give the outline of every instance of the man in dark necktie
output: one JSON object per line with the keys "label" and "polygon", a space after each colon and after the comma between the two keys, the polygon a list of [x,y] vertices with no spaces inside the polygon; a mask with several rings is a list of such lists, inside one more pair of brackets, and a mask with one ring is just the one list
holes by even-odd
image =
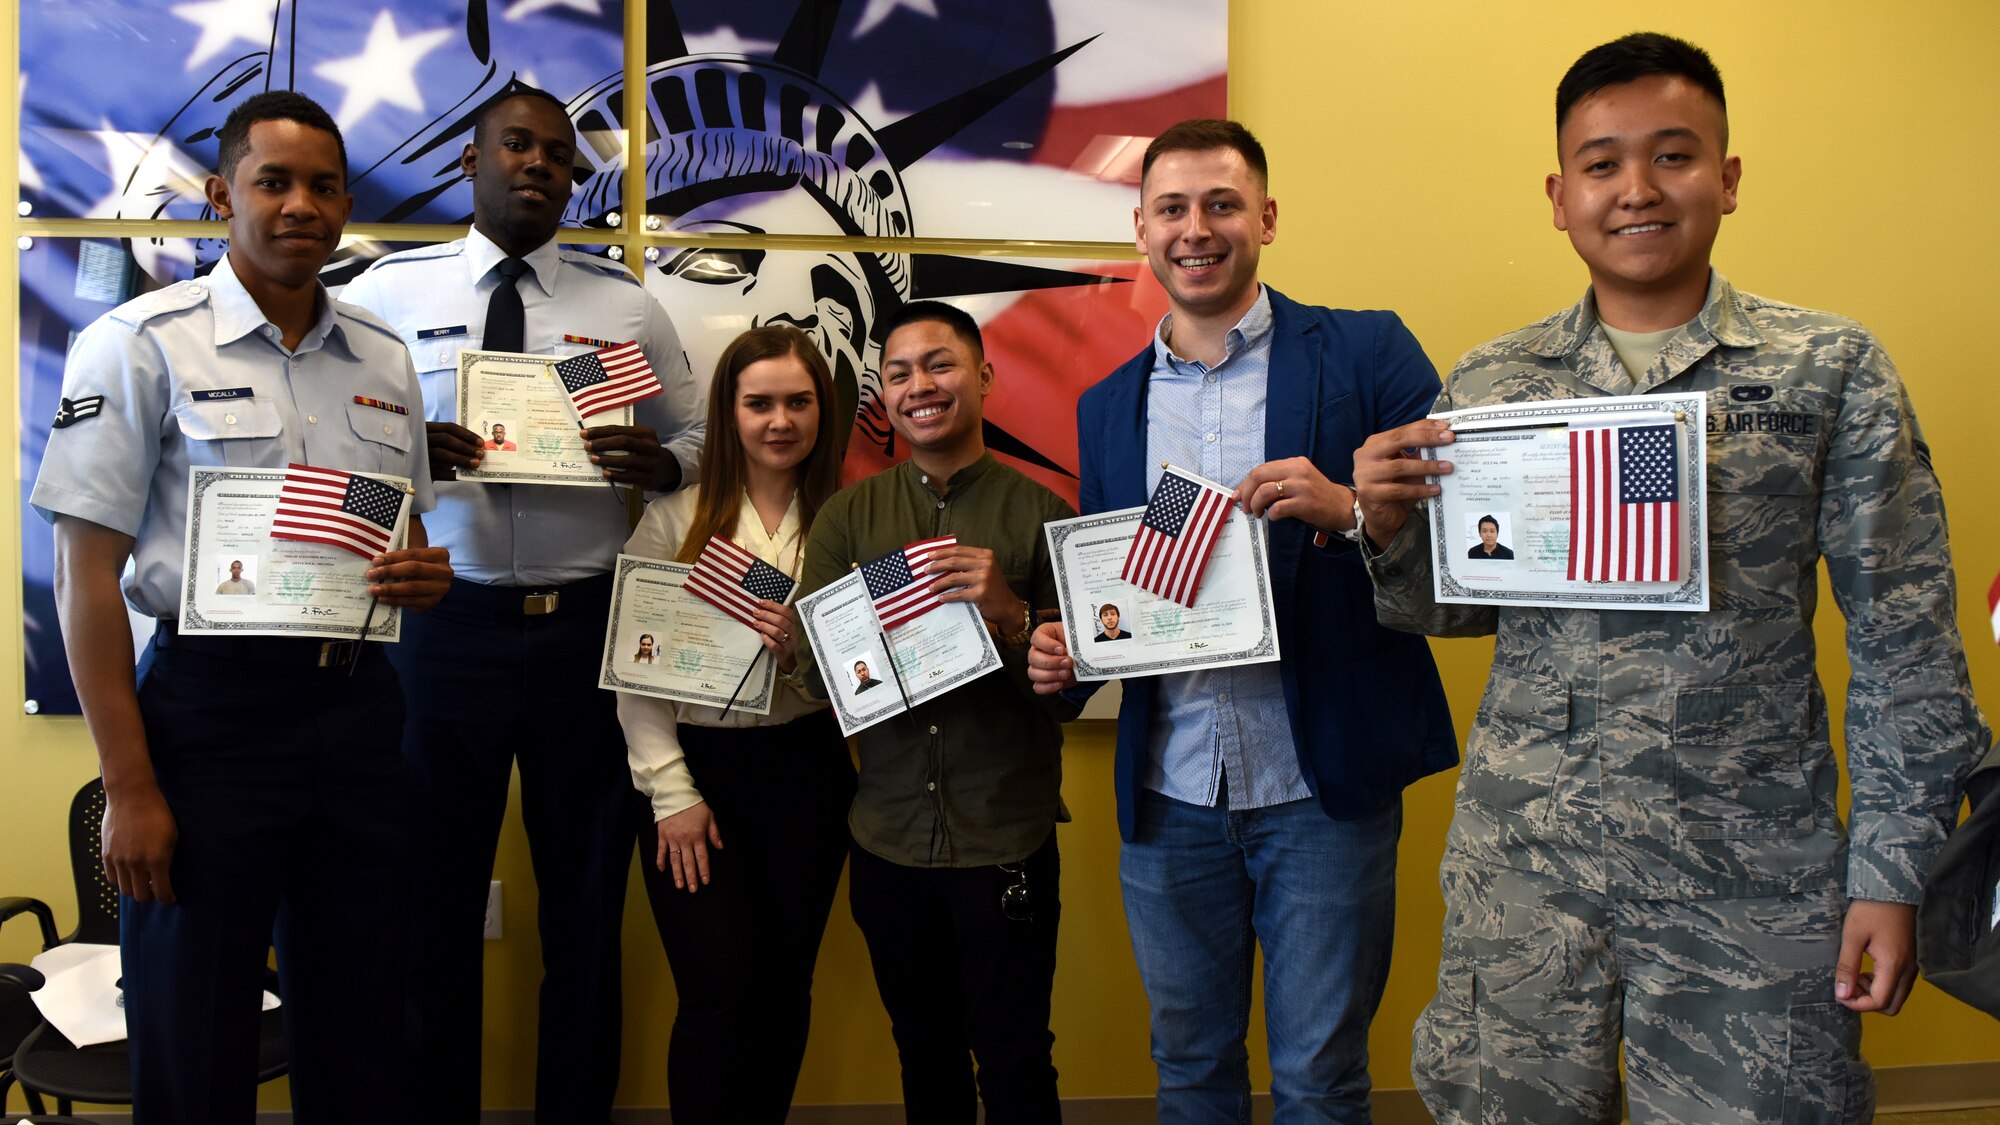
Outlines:
{"label": "man in dark necktie", "polygon": [[625,508],[571,488],[455,482],[454,471],[480,463],[485,439],[457,422],[456,367],[461,348],[568,356],[636,339],[667,392],[636,405],[636,425],[584,429],[585,446],[607,480],[651,491],[671,491],[693,480],[703,434],[704,403],[671,320],[622,265],[557,246],[554,236],[572,192],[576,135],[562,103],[540,91],[521,87],[486,107],[460,163],[474,185],[474,225],[465,240],[386,257],[348,287],[345,298],[379,313],[408,341],[423,383],[431,466],[440,498],[435,540],[465,562],[430,629],[406,634],[395,656],[411,701],[405,744],[420,788],[424,913],[418,924],[405,1105],[415,1121],[475,1122],[480,1108],[481,923],[512,770],[522,773],[522,809],[538,885],[544,965],[537,1081],[537,1122],[605,1122],[616,1086],[621,1018],[618,937],[634,831],[643,814],[629,777],[612,695],[594,686],[615,558],[630,528]]}

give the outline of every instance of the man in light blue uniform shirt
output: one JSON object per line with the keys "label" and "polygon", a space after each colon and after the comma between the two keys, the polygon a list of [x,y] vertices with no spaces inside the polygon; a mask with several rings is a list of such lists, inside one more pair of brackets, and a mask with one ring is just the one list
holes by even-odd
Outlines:
{"label": "man in light blue uniform shirt", "polygon": [[636,426],[599,426],[585,431],[586,447],[610,481],[650,491],[670,491],[695,479],[706,408],[671,320],[626,268],[558,246],[553,239],[572,190],[576,136],[562,104],[541,91],[519,87],[485,109],[461,162],[474,187],[474,227],[463,241],[389,255],[348,286],[343,298],[380,313],[407,342],[424,385],[432,470],[439,480],[433,535],[452,550],[459,577],[438,611],[398,647],[397,662],[412,702],[405,742],[426,814],[419,856],[425,913],[418,920],[404,1109],[426,1125],[477,1121],[480,1107],[482,924],[495,851],[514,767],[522,774],[522,808],[537,882],[544,974],[540,1008],[536,1121],[605,1123],[617,1083],[621,1019],[619,934],[634,833],[645,814],[630,778],[613,695],[596,687],[614,562],[629,531],[627,512],[604,488],[484,484],[451,479],[485,457],[485,437],[457,422],[457,354],[464,348],[569,356],[636,339],[666,391],[636,406]]}
{"label": "man in light blue uniform shirt", "polygon": [[[379,1065],[380,1044],[395,1035],[404,980],[401,952],[381,940],[381,920],[407,911],[411,805],[407,766],[399,749],[404,701],[380,646],[281,636],[180,635],[174,626],[182,591],[190,466],[281,469],[289,463],[410,478],[415,514],[432,507],[417,381],[399,341],[375,316],[331,300],[316,279],[352,208],[338,128],[319,106],[289,91],[252,96],[230,114],[219,136],[220,174],[207,181],[208,202],[229,224],[229,251],[209,275],[130,300],[84,329],[69,352],[62,399],[30,503],[55,526],[60,623],[86,721],[98,750],[107,802],[103,825],[103,863],[117,889],[136,1123],[143,1125],[245,1125],[254,1119],[261,994],[268,947],[278,945],[294,1107],[301,1120],[367,1120],[395,1093]],[[451,575],[443,550],[426,546],[422,519],[410,516],[408,548],[377,557],[367,577],[384,604],[420,610],[438,602]],[[135,680],[126,605],[160,620]]]}
{"label": "man in light blue uniform shirt", "polygon": [[[1235,519],[1265,519],[1282,662],[1125,680],[1115,766],[1125,910],[1149,1003],[1162,1123],[1248,1121],[1250,1090],[1245,1042],[1254,954],[1261,945],[1275,1123],[1368,1121],[1367,1030],[1387,982],[1403,786],[1455,763],[1457,743],[1429,650],[1376,624],[1369,580],[1346,533],[1352,526],[1351,455],[1377,418],[1422,418],[1440,384],[1416,341],[1393,314],[1302,306],[1257,282],[1259,251],[1276,236],[1263,147],[1237,122],[1200,120],[1178,124],[1154,139],[1145,156],[1135,236],[1168,296],[1170,312],[1147,347],[1079,400],[1081,507],[1087,514],[1143,505],[1168,462],[1235,488]],[[1029,673],[1043,692],[1076,688],[1060,625],[1037,630]]]}

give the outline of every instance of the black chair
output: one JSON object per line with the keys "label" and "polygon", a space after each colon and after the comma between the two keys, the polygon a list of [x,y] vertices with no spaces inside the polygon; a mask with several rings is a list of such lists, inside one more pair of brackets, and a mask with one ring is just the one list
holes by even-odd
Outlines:
{"label": "black chair", "polygon": [[[40,974],[23,966],[0,965],[0,1050],[11,1050],[8,1058],[0,1063],[0,1111],[10,1084],[19,1083],[33,1114],[47,1113],[43,1097],[56,1099],[59,1114],[70,1114],[73,1102],[124,1105],[132,1102],[128,1044],[124,1040],[79,1048],[39,1016],[28,993],[42,984]],[[101,857],[101,832],[106,800],[101,781],[93,778],[74,797],[69,816],[70,857],[79,910],[79,925],[68,935],[58,938],[49,906],[28,897],[0,899],[0,924],[22,913],[34,913],[40,924],[44,950],[73,942],[116,945],[119,941],[118,892],[104,873]],[[286,1073],[286,1052],[282,1011],[263,1012],[259,1039],[258,1082],[267,1082]],[[25,1015],[14,1005],[16,997],[26,1004]],[[276,975],[272,973],[266,985],[276,991]],[[25,1023],[27,1030],[16,1035],[16,1027]]]}

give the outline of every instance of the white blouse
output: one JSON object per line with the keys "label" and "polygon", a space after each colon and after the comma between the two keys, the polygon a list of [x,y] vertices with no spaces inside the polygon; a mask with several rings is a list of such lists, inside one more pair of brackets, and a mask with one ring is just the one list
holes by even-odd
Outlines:
{"label": "white blouse", "polygon": [[[636,789],[648,795],[656,822],[703,801],[687,768],[676,728],[679,723],[721,728],[743,728],[784,724],[828,705],[806,698],[798,681],[780,676],[768,716],[731,710],[726,716],[720,708],[617,692],[617,710],[627,743],[629,764]],[[695,516],[698,488],[688,488],[651,502],[623,551],[636,556],[671,560],[677,554]],[[733,540],[768,563],[796,579],[803,546],[796,495],[774,534],[766,534],[760,517],[746,494],[741,500]],[[803,648],[807,640],[799,635],[796,642]]]}

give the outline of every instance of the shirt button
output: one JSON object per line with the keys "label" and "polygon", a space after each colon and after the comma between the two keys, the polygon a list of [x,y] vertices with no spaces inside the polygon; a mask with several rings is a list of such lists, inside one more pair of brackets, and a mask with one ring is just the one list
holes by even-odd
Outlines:
{"label": "shirt button", "polygon": [[1211,432],[1204,435],[1204,442],[1212,443],[1217,440],[1217,435]]}
{"label": "shirt button", "polygon": [[1226,692],[1217,694],[1217,703],[1227,703],[1229,698],[1228,694]]}
{"label": "shirt button", "polygon": [[944,501],[939,500],[936,505],[937,509],[942,510],[946,506]]}
{"label": "shirt button", "polygon": [[517,519],[525,519],[527,514],[528,513],[522,512],[517,513]]}
{"label": "shirt button", "polygon": [[225,419],[226,423],[232,425],[236,424],[237,420],[236,416],[233,414],[226,414]]}
{"label": "shirt button", "polygon": [[938,734],[938,727],[935,725],[931,725],[929,728],[929,732],[932,736]]}
{"label": "shirt button", "polygon": [[310,424],[316,424],[317,420],[316,415],[309,414],[307,419]]}
{"label": "shirt button", "polygon": [[386,424],[383,427],[383,431],[385,435],[393,435],[393,426]]}
{"label": "shirt button", "polygon": [[936,782],[927,783],[927,791],[935,791],[937,787]]}
{"label": "shirt button", "polygon": [[1204,375],[1204,383],[1213,384],[1216,380],[1215,375],[1211,373]]}
{"label": "shirt button", "polygon": [[268,338],[275,336],[276,330],[274,326],[267,324],[260,329],[262,334]]}

